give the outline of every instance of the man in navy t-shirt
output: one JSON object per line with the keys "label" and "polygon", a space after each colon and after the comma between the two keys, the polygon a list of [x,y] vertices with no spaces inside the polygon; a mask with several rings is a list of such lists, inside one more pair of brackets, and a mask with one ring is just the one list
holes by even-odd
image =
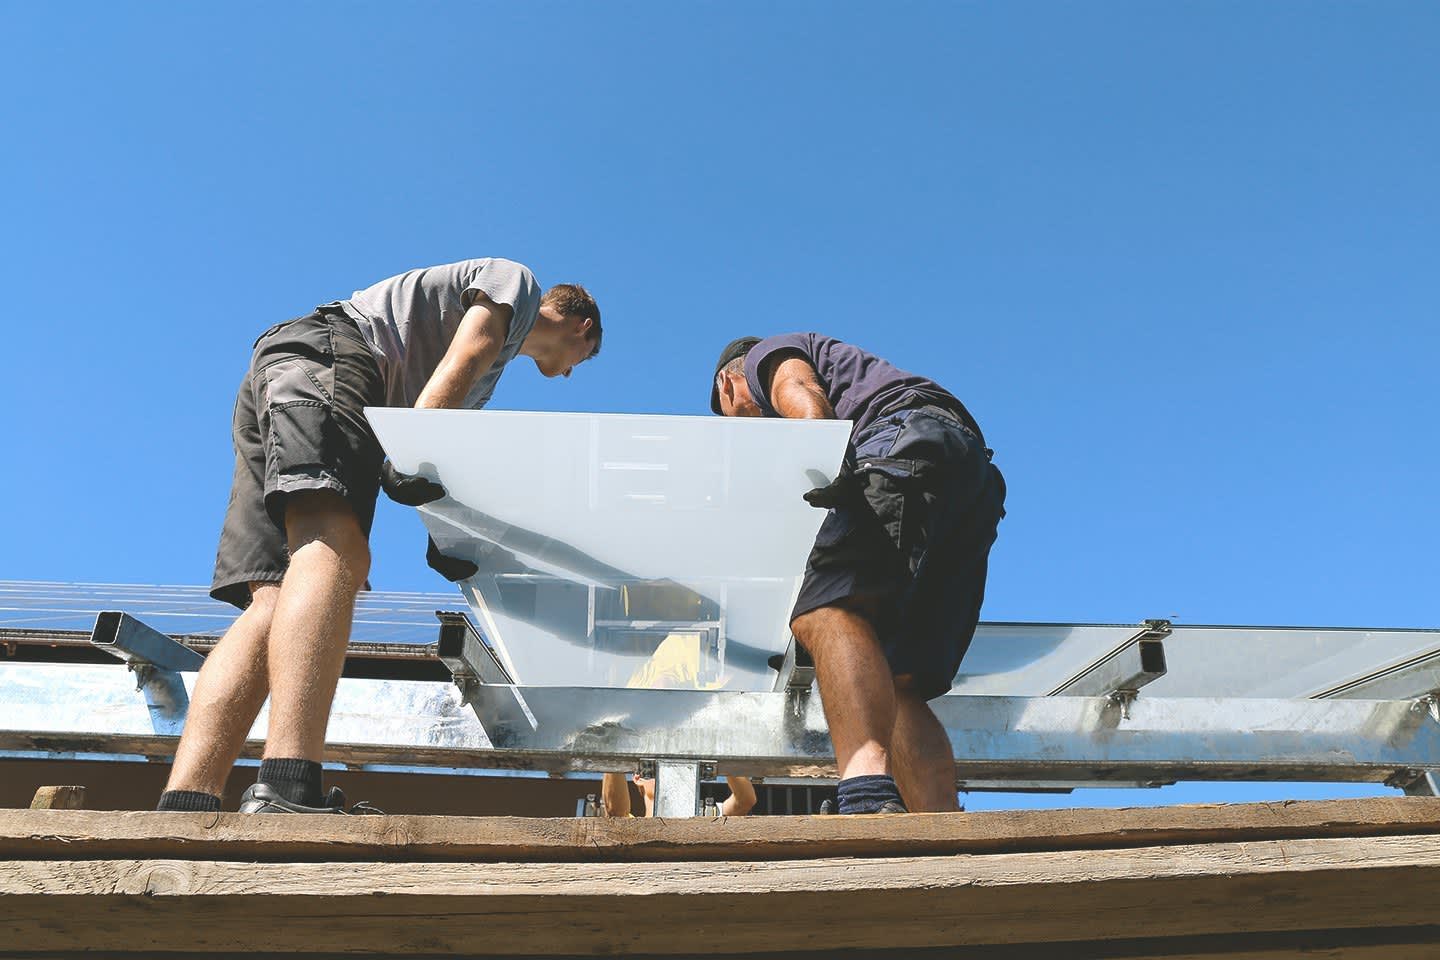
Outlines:
{"label": "man in navy t-shirt", "polygon": [[814,333],[736,339],[719,356],[711,397],[711,409],[721,415],[853,420],[854,425],[845,465],[835,482],[806,494],[809,503],[829,510],[809,557],[790,625],[797,640],[813,657],[841,777],[838,800],[841,813],[958,810],[952,745],[927,701],[948,692],[973,635],[983,597],[989,551],[1004,511],[1005,485],[976,422],[960,401],[933,381],[902,370],[854,346]]}

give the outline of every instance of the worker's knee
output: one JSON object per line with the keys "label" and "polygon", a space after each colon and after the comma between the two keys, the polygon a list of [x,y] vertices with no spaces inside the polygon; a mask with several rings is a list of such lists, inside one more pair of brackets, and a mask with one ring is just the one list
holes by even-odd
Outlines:
{"label": "worker's knee", "polygon": [[247,609],[268,623],[273,614],[280,590],[280,584],[276,582],[255,581],[250,583],[251,602]]}
{"label": "worker's knee", "polygon": [[340,562],[346,576],[358,591],[368,575],[371,559],[367,537],[349,503],[332,491],[311,491],[290,496],[286,509],[286,532],[292,567],[299,553],[318,547],[335,556]]}
{"label": "worker's knee", "polygon": [[833,604],[820,607],[802,614],[791,621],[791,630],[797,641],[817,662],[829,655],[835,648],[861,642],[875,635],[870,621],[861,611],[845,605]]}

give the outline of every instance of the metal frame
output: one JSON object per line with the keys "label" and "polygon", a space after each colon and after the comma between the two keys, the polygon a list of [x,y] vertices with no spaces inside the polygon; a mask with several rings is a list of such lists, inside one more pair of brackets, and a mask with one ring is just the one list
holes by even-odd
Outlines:
{"label": "metal frame", "polygon": [[1103,696],[1117,704],[1126,720],[1140,688],[1165,675],[1167,670],[1163,641],[1172,631],[1171,621],[1160,619],[1144,620],[1139,632],[1049,692],[1047,696]]}
{"label": "metal frame", "polygon": [[[1155,786],[1182,780],[1320,780],[1388,783],[1411,792],[1433,792],[1440,783],[1440,701],[1434,696],[1357,699],[1364,692],[1408,691],[1425,675],[1426,657],[1385,668],[1313,698],[1276,699],[1135,697],[1137,690],[1163,672],[1164,621],[1147,621],[1128,640],[1056,688],[1056,695],[1037,697],[945,696],[933,704],[954,746],[957,782],[968,789],[1065,789],[1078,786]],[[836,772],[822,705],[794,645],[777,672],[776,690],[761,692],[516,686],[464,614],[441,614],[437,650],[455,682],[342,679],[330,723],[329,759],[351,765],[402,764],[410,767],[611,772],[653,768],[657,778],[657,812],[669,817],[699,813],[699,781],[730,772],[754,776],[833,777]],[[0,662],[0,751],[55,756],[88,753],[128,759],[169,756],[184,718],[187,671],[199,665],[199,655],[127,615],[108,612],[98,619],[91,639],[136,672],[144,703],[118,683],[120,666]],[[246,752],[256,754],[267,725],[262,714]]]}
{"label": "metal frame", "polygon": [[144,694],[155,734],[179,736],[188,712],[189,699],[179,671],[197,671],[203,662],[203,656],[123,612],[103,611],[97,617],[90,639],[92,645],[124,661],[135,676],[137,689]]}

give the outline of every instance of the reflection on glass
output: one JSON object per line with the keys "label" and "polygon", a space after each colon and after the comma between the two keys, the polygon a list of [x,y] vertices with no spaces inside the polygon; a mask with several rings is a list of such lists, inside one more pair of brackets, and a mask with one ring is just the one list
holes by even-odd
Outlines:
{"label": "reflection on glass", "polygon": [[460,586],[477,622],[518,683],[536,685],[626,686],[645,674],[664,685],[703,689],[770,689],[775,675],[766,662],[789,642],[788,615],[823,512],[804,504],[801,494],[835,474],[849,433],[847,422],[609,415],[371,409],[366,412],[397,469],[428,475],[445,485],[449,496],[420,510],[441,552],[475,561],[481,572]]}

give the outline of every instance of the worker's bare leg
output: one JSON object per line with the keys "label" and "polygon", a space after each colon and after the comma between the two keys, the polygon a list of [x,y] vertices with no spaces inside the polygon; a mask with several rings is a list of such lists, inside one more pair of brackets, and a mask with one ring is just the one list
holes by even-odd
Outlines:
{"label": "worker's bare leg", "polygon": [[943,726],[925,701],[909,691],[909,677],[896,678],[896,717],[891,743],[891,757],[895,778],[906,806],[912,812],[953,812],[959,810],[952,745]]}
{"label": "worker's bare leg", "polygon": [[607,816],[616,817],[627,817],[631,811],[631,800],[627,776],[620,773],[607,772],[603,774],[601,796]]}
{"label": "worker's bare leg", "polygon": [[366,537],[348,503],[332,491],[317,491],[291,495],[286,508],[286,528],[290,562],[276,601],[268,651],[269,679],[271,702],[265,757],[321,761],[330,707],[342,669],[353,616],[354,600],[369,571],[369,551]]}
{"label": "worker's bare leg", "polygon": [[192,791],[219,796],[268,692],[266,650],[279,583],[251,583],[252,600],[205,659],[194,686],[186,721],[166,788],[173,791]]}
{"label": "worker's bare leg", "polygon": [[890,775],[891,738],[896,719],[896,701],[892,674],[869,619],[852,609],[830,605],[803,614],[791,623],[792,631],[814,660],[817,678],[841,779],[869,775]]}

